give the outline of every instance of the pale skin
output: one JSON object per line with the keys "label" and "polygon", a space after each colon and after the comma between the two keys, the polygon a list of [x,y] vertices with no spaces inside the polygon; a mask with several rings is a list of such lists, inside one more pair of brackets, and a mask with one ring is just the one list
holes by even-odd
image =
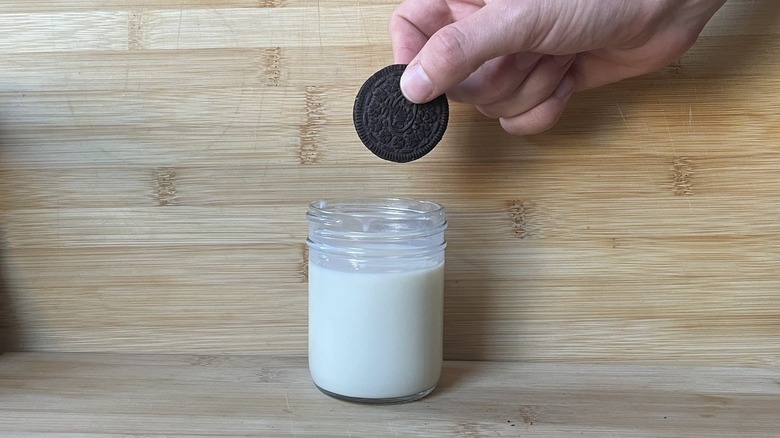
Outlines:
{"label": "pale skin", "polygon": [[422,104],[446,93],[448,98],[473,105],[486,116],[498,119],[503,129],[512,134],[525,135],[540,133],[553,127],[562,115],[573,92],[590,89],[649,73],[672,63],[690,49],[709,20],[727,0],[404,0],[391,16],[390,30],[395,63],[409,64],[401,80],[402,90],[407,99]]}

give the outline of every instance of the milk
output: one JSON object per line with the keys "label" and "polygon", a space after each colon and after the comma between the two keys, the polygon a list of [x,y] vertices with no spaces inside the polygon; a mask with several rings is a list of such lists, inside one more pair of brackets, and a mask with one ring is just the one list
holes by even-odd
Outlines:
{"label": "milk", "polygon": [[312,378],[318,387],[328,392],[345,397],[367,399],[390,399],[407,397],[430,390],[436,385],[441,372],[443,340],[443,294],[444,264],[401,272],[340,270],[324,267],[313,261],[309,264],[309,365]]}

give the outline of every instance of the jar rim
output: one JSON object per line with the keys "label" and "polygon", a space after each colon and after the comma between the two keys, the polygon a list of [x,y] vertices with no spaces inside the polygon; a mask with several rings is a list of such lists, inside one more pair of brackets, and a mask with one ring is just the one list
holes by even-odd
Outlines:
{"label": "jar rim", "polygon": [[310,226],[309,232],[310,240],[322,244],[329,242],[339,242],[335,246],[344,246],[348,240],[362,245],[374,243],[410,242],[411,239],[423,239],[412,246],[429,246],[430,242],[424,240],[443,233],[447,226],[446,214],[443,206],[433,201],[425,201],[407,198],[383,198],[379,197],[365,198],[342,198],[324,199],[312,202],[307,213]]}
{"label": "jar rim", "polygon": [[357,217],[370,216],[390,217],[402,214],[405,219],[413,219],[437,214],[443,211],[444,207],[440,204],[432,201],[397,197],[355,197],[353,198],[328,198],[312,201],[309,205],[309,215],[328,216],[348,213]]}

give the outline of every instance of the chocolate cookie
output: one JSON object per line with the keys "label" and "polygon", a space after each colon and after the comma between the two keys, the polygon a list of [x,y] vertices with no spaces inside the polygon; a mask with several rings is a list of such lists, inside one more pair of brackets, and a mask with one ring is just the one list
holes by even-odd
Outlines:
{"label": "chocolate cookie", "polygon": [[372,153],[385,160],[401,163],[408,162],[421,158],[432,150],[442,138],[447,126],[449,113],[448,102],[445,95],[441,95],[429,103],[415,104],[407,100],[403,95],[400,88],[400,78],[407,65],[395,64],[384,68],[373,75],[363,84],[356,97],[353,109],[354,126],[361,141]]}

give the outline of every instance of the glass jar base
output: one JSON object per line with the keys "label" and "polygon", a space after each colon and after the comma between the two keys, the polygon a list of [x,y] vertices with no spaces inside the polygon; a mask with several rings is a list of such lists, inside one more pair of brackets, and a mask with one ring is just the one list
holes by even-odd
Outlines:
{"label": "glass jar base", "polygon": [[398,404],[407,403],[419,400],[430,394],[435,388],[435,386],[420,392],[406,396],[386,398],[374,398],[354,397],[337,394],[322,388],[315,384],[316,387],[323,393],[331,397],[344,401],[362,404],[381,404],[385,405],[390,404]]}

